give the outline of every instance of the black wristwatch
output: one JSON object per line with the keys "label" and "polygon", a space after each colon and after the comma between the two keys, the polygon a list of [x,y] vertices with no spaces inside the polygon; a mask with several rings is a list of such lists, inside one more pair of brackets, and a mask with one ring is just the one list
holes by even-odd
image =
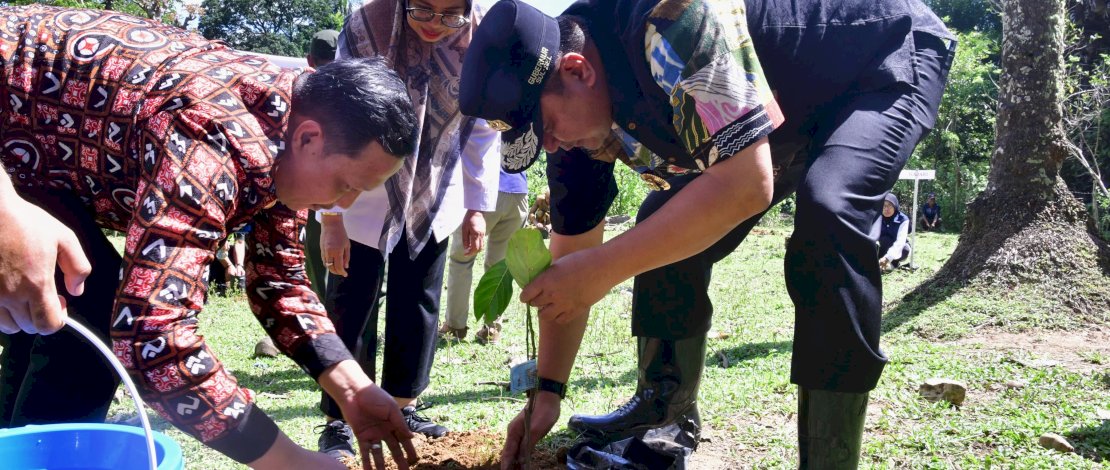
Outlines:
{"label": "black wristwatch", "polygon": [[538,377],[535,389],[529,391],[530,393],[534,391],[547,391],[556,394],[561,399],[565,398],[567,387],[565,383],[542,377]]}

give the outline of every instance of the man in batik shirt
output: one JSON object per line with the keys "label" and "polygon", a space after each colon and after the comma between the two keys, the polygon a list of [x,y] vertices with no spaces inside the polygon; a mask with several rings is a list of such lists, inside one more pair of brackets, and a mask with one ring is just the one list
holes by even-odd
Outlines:
{"label": "man in batik shirt", "polygon": [[[797,317],[791,378],[799,387],[799,442],[801,466],[844,468],[857,464],[868,390],[873,389],[887,360],[879,348],[881,292],[873,227],[884,197],[919,139],[933,125],[951,55],[950,33],[918,0],[781,1],[769,0],[586,0],[573,5],[555,20],[516,0],[504,0],[491,9],[475,34],[462,76],[461,109],[503,129],[503,167],[520,172],[535,160],[541,144],[546,151],[551,196],[553,265],[522,291],[521,300],[540,308],[540,343],[530,442],[524,443],[524,411],[512,422],[502,459],[510,465],[552,427],[560,412],[559,402],[585,328],[589,308],[619,283],[634,275],[632,333],[638,337],[639,379],[634,398],[606,416],[572,416],[568,427],[603,444],[676,423],[682,432],[675,441],[696,448],[700,423],[696,402],[713,308],[708,293],[712,265],[732,252],[769,206],[797,190],[797,223],[786,254],[786,278]],[[616,193],[612,163],[619,158],[668,190],[652,192],[641,205],[635,228],[603,244],[603,219]]]}
{"label": "man in batik shirt", "polygon": [[[211,260],[219,241],[238,227],[252,222],[246,286],[252,310],[276,344],[339,401],[366,448],[384,439],[392,448],[411,437],[393,400],[369,380],[350,356],[305,278],[301,237],[307,208],[349,205],[359,193],[383,183],[413,150],[416,129],[411,103],[401,81],[379,60],[338,61],[313,72],[286,69],[175,28],[113,12],[35,7],[0,8],[0,265],[0,331],[6,333],[0,375],[3,427],[32,423],[103,420],[117,383],[97,352],[68,330],[57,332],[68,313],[113,342],[114,351],[139,385],[148,404],[176,426],[237,461],[261,468],[336,464],[331,459],[296,447],[253,402],[252,396],[216,358],[197,328],[204,295],[203,269]],[[122,260],[102,233],[101,227],[126,233]],[[58,293],[52,277],[56,264],[60,267]]]}

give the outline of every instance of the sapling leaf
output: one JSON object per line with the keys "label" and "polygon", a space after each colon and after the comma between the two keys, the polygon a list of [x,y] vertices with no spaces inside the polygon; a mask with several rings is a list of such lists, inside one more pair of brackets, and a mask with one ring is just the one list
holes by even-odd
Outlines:
{"label": "sapling leaf", "polygon": [[523,228],[517,230],[508,241],[506,260],[509,271],[513,278],[522,289],[549,266],[552,260],[550,252],[544,243],[542,236],[536,228]]}
{"label": "sapling leaf", "polygon": [[513,289],[505,260],[502,260],[489,268],[481,278],[474,292],[474,310],[476,319],[480,321],[484,319],[488,323],[492,323],[504,313],[512,297]]}

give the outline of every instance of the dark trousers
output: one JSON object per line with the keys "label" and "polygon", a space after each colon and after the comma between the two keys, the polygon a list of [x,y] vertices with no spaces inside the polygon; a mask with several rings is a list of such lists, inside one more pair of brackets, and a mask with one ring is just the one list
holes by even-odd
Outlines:
{"label": "dark trousers", "polygon": [[[436,347],[440,298],[448,242],[431,240],[414,259],[409,259],[409,251],[402,235],[402,241],[389,256],[385,308],[386,312],[381,387],[392,396],[402,398],[416,398],[428,385]],[[376,377],[376,363],[378,308],[386,261],[380,250],[352,241],[350,262],[346,277],[329,274],[325,305],[340,337],[372,379]],[[332,398],[324,392],[320,409],[330,417],[341,417],[341,411]],[[366,328],[369,341],[360,341]]]}
{"label": "dark trousers", "polygon": [[[0,414],[0,428],[64,422],[103,422],[119,381],[109,362],[81,336],[68,327],[50,335],[0,334]],[[92,266],[91,275],[86,279],[83,296],[73,297],[66,290],[60,270],[56,275],[57,292],[66,298],[69,316],[80,321],[98,334],[101,340],[110,345],[108,331],[119,281],[121,257],[105,236],[84,204],[75,195],[37,190],[21,190],[21,196],[43,209],[74,231]]]}
{"label": "dark trousers", "polygon": [[[893,185],[915,146],[935,121],[954,48],[931,36],[919,35],[916,39],[917,80],[912,84],[901,83],[876,90],[852,93],[821,109],[811,120],[815,131],[801,139],[771,140],[775,162],[786,162],[777,177],[773,201],[777,202],[797,191],[796,227],[789,241],[784,263],[787,288],[795,306],[796,320],[791,381],[806,388],[860,393],[874,388],[887,361],[879,346],[882,293],[876,245],[883,196]],[[742,223],[709,248],[685,260],[636,276],[633,294],[633,335],[678,339],[707,334],[710,327],[713,308],[707,293],[713,264],[732,252],[762,217],[762,213]],[[697,176],[688,175],[670,179],[672,190],[650,193],[639,210],[638,221],[648,217]]]}
{"label": "dark trousers", "polygon": [[316,219],[316,212],[310,210],[305,230],[305,237],[304,246],[306,275],[311,284],[312,290],[316,293],[319,298],[323,299],[326,295],[325,286],[328,272],[324,267],[320,247],[320,238],[321,228],[320,224]]}

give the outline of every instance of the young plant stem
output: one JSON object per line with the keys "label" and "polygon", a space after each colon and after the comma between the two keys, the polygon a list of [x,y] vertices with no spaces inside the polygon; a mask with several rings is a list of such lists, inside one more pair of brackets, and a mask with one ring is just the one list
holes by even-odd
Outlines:
{"label": "young plant stem", "polygon": [[[538,376],[537,380],[533,383],[526,406],[525,411],[524,450],[524,468],[527,470],[531,468],[531,459],[532,449],[530,436],[531,432],[532,416],[536,395],[538,392]],[[536,360],[537,352],[535,341],[535,335],[532,320],[531,306],[526,306],[526,354],[530,361]]]}

